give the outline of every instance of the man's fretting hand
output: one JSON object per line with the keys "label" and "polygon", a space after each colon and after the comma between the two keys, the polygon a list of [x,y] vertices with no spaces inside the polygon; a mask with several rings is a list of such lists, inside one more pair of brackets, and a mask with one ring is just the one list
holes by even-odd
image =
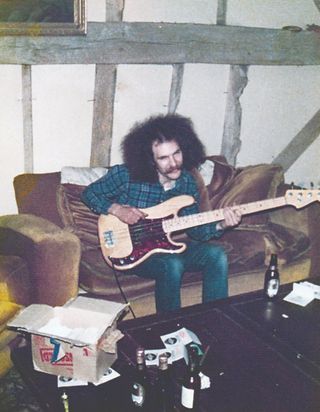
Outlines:
{"label": "man's fretting hand", "polygon": [[240,224],[242,215],[240,210],[238,209],[232,209],[231,207],[227,207],[223,209],[224,220],[218,223],[217,225],[217,229],[219,230],[223,230],[227,228],[236,226]]}
{"label": "man's fretting hand", "polygon": [[127,205],[122,205],[115,203],[113,204],[112,204],[108,210],[108,214],[109,213],[117,217],[118,219],[127,224],[133,224],[137,223],[140,219],[143,219],[148,215],[136,207],[132,207]]}

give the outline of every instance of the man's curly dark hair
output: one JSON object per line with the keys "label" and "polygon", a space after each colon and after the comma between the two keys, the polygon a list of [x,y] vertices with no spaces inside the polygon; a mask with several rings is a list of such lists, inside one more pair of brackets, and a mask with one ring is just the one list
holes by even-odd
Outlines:
{"label": "man's curly dark hair", "polygon": [[177,114],[169,114],[163,115],[153,116],[143,122],[136,124],[123,139],[121,146],[124,162],[128,168],[131,177],[133,181],[154,183],[158,181],[158,176],[153,157],[152,146],[155,141],[162,143],[168,141],[176,141],[182,151],[183,157],[183,168],[190,171],[192,169],[199,166],[204,160],[205,156],[205,149],[194,130],[193,124],[190,119]]}

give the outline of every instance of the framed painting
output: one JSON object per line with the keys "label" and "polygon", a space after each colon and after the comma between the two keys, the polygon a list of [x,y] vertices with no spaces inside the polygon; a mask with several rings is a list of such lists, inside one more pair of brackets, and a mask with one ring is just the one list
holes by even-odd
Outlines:
{"label": "framed painting", "polygon": [[86,33],[86,9],[85,0],[0,0],[0,35],[4,36],[11,35],[23,35],[27,36],[48,35],[74,35]]}

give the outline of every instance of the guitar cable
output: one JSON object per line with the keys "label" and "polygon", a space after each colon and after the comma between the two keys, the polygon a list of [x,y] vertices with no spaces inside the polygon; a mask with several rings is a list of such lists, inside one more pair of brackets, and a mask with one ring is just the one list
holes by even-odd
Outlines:
{"label": "guitar cable", "polygon": [[118,276],[117,271],[115,268],[113,263],[112,262],[112,267],[115,279],[120,292],[122,297],[127,305],[128,305],[130,311],[134,319],[136,319],[136,316],[129,302],[128,301],[126,296],[121,286]]}

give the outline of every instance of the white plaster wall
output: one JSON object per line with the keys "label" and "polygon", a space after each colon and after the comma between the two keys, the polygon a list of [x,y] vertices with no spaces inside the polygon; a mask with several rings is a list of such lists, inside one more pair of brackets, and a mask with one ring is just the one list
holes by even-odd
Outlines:
{"label": "white plaster wall", "polygon": [[124,21],[148,21],[161,22],[192,23],[215,24],[216,20],[217,0],[134,0],[126,0],[123,18]]}
{"label": "white plaster wall", "polygon": [[[146,65],[122,65],[118,67],[116,95],[114,111],[113,145],[111,155],[111,164],[122,162],[121,154],[119,150],[121,141],[123,137],[135,123],[143,120],[151,115],[167,112],[172,72],[172,66]],[[177,112],[192,119],[196,130],[207,149],[208,153],[213,154],[220,151],[225,106],[225,102],[229,67],[224,65],[186,64],[184,71],[182,93]]]}
{"label": "white plaster wall", "polygon": [[117,72],[117,84],[114,111],[113,144],[111,154],[111,164],[121,163],[120,143],[123,137],[136,122],[140,122],[149,116],[167,112],[172,70],[171,66],[161,65],[119,65]]}
{"label": "white plaster wall", "polygon": [[[248,73],[249,82],[240,100],[243,111],[241,133],[242,147],[237,159],[238,165],[254,164],[263,162],[268,163],[272,162],[277,156],[297,134],[319,109],[320,105],[320,96],[319,92],[320,82],[320,71],[318,66],[292,67],[273,67],[251,66]],[[304,180],[309,181],[319,180],[319,168],[314,166],[318,163],[302,161],[300,158],[288,171],[286,178],[291,181],[300,182]],[[319,143],[307,149],[306,155],[315,160],[320,158]]]}
{"label": "white plaster wall", "polygon": [[88,0],[87,3],[87,21],[90,22],[104,22],[106,19],[106,5],[107,1],[105,0]]}
{"label": "white plaster wall", "polygon": [[17,211],[12,183],[15,175],[23,172],[24,168],[23,145],[22,114],[22,110],[21,101],[22,97],[21,80],[21,66],[16,66],[0,65],[0,88],[1,92],[0,129],[0,169],[1,173],[0,194],[0,214],[16,213]]}
{"label": "white plaster wall", "polygon": [[285,174],[285,179],[287,183],[293,182],[298,185],[307,188],[312,188],[312,184],[315,189],[320,189],[320,169],[319,165],[320,157],[320,138],[318,138],[313,144],[309,146],[307,150],[300,156],[292,166]]}
{"label": "white plaster wall", "polygon": [[61,170],[62,166],[81,166],[89,164],[92,129],[93,103],[95,65],[53,65],[51,66],[33,66],[32,71],[33,99],[34,167],[34,172],[44,172]]}
{"label": "white plaster wall", "polygon": [[228,25],[271,28],[281,28],[287,26],[297,26],[305,29],[308,24],[320,24],[320,14],[313,0],[232,0],[227,0],[227,17],[226,22]]}
{"label": "white plaster wall", "polygon": [[195,129],[206,148],[208,154],[220,154],[221,142],[223,132],[223,127],[225,111],[227,86],[229,71],[229,66],[223,65],[191,64],[185,65],[181,99],[177,109],[177,112],[189,117],[193,120]]}

